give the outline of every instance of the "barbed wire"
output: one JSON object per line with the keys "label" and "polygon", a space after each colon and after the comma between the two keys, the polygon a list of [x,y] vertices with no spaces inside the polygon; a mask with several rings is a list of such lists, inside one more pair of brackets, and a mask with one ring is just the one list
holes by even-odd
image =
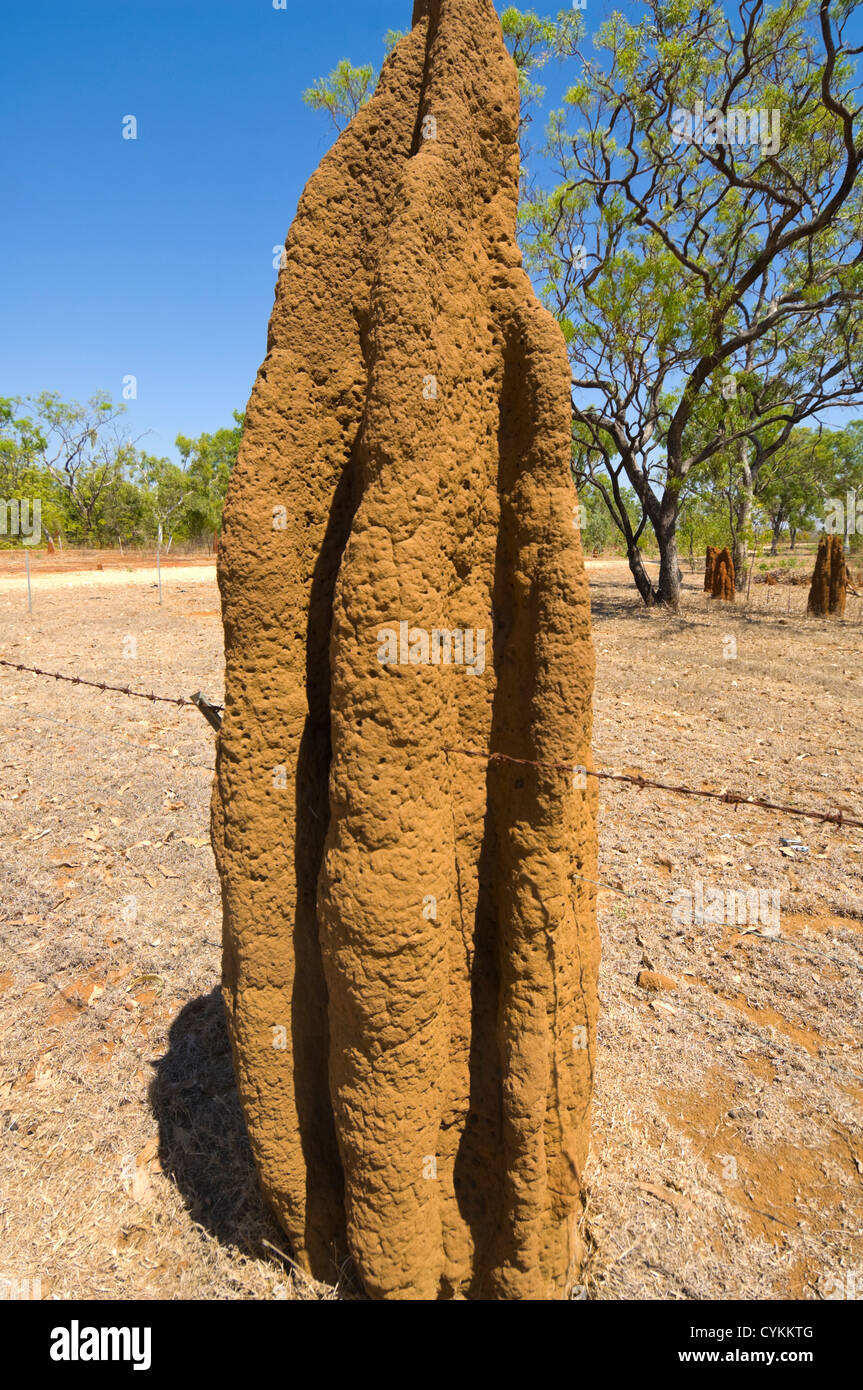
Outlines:
{"label": "barbed wire", "polygon": [[[783,805],[729,791],[717,792],[654,780],[639,774],[614,773],[585,768],[573,761],[548,761],[523,759],[496,752],[486,753],[479,750],[445,747],[443,753],[482,759],[489,763],[502,763],[548,769],[612,782],[632,785],[641,790],[649,788],[681,795],[715,799],[734,806],[743,805],[844,826],[863,827],[863,821],[839,811],[818,811]],[[0,665],[12,670],[139,699],[182,707],[200,707],[196,698],[167,697],[35,668],[0,658]],[[799,951],[805,956],[863,970],[860,964],[812,948],[808,944],[771,936],[750,927],[748,934],[772,946],[781,945]],[[625,898],[668,910],[673,904],[671,900],[632,893],[608,883],[573,873],[572,877]],[[676,995],[674,1004],[712,1026],[720,1022],[758,1037],[756,1030],[735,1018],[707,1016],[689,1000]],[[76,999],[70,985],[60,986],[52,971],[45,984],[76,1012],[83,1013],[87,1007]],[[795,1050],[804,1054],[807,1061],[824,1067],[859,1084],[861,1078],[821,1056],[814,1056],[795,1044]],[[25,960],[4,934],[0,932],[0,940],[18,959]],[[612,971],[611,978],[631,988],[631,981],[617,971]],[[210,710],[221,710],[223,706],[210,706]],[[144,754],[156,751],[142,748]],[[10,925],[5,919],[0,926]],[[781,1040],[788,1048],[788,1039]]]}
{"label": "barbed wire", "polygon": [[790,806],[727,790],[720,792],[647,778],[642,774],[615,773],[586,768],[573,762],[536,761],[512,757],[503,753],[444,747],[443,752],[483,759],[488,762],[502,762],[565,772],[569,774],[578,773],[588,778],[634,785],[641,790],[648,788],[657,789],[680,795],[717,800],[733,806],[743,805],[834,824],[839,827],[852,826],[863,828],[863,820],[848,815],[841,810],[823,811]]}
{"label": "barbed wire", "polygon": [[46,671],[39,668],[34,668],[0,658],[0,665],[19,672],[24,672],[76,685],[83,685],[100,691],[118,693],[133,698],[143,699],[152,702],[165,703],[180,707],[187,706],[194,707],[194,701],[181,697],[169,697],[135,691],[128,687],[120,687],[101,682],[94,682],[81,677]]}
{"label": "barbed wire", "polygon": [[[499,762],[571,773],[578,772],[587,778],[632,785],[640,790],[651,789],[665,791],[672,794],[705,799],[713,799],[732,806],[747,806],[835,825],[863,828],[863,819],[854,817],[841,810],[820,811],[770,801],[763,798],[727,790],[721,792],[648,778],[641,774],[617,773],[584,768],[573,760],[561,761],[528,760],[501,753],[443,746],[443,753],[482,759],[489,763]],[[0,658],[0,666],[20,672],[139,699],[182,707],[198,708],[217,731],[221,722],[217,714],[224,707],[212,705],[199,695],[190,698],[160,696],[66,674],[47,671]]]}

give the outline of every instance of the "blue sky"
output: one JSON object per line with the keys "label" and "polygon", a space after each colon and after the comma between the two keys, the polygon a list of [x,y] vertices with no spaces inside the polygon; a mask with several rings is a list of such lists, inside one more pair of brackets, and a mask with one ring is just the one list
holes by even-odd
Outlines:
{"label": "blue sky", "polygon": [[[334,137],[326,118],[305,108],[301,92],[345,55],[356,61],[382,60],[385,30],[410,27],[412,0],[288,0],[287,11],[276,11],[268,0],[5,0],[0,21],[0,395],[25,395],[52,388],[66,398],[85,399],[100,388],[122,397],[124,376],[137,376],[138,400],[129,404],[129,424],[148,452],[173,455],[173,438],[231,424],[231,410],[244,408],[264,351],[275,278],[272,247],[284,242],[301,190]],[[138,120],[138,141],[122,139],[122,118],[132,113]]]}
{"label": "blue sky", "polygon": [[[101,388],[120,400],[126,376],[137,378],[137,400],[129,402],[129,426],[147,452],[172,455],[177,432],[193,435],[231,423],[231,411],[244,408],[263,354],[276,274],[272,247],[283,242],[304,185],[334,137],[328,119],[305,108],[301,92],[342,58],[381,62],[385,30],[409,27],[413,0],[288,0],[288,10],[275,10],[270,0],[4,0],[0,20],[0,318],[0,395],[27,395],[51,388],[67,399],[84,400]],[[588,28],[593,31],[613,5],[610,0],[588,0]],[[122,139],[123,117],[137,118],[138,140]],[[535,7],[553,13],[562,0]]]}

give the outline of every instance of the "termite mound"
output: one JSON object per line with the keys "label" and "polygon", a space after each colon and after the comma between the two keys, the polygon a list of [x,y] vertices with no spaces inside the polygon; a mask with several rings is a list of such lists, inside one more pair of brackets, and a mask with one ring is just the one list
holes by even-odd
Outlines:
{"label": "termite mound", "polygon": [[722,601],[735,602],[735,569],[732,555],[729,548],[717,552],[715,557],[712,575],[711,597]]}
{"label": "termite mound", "polygon": [[720,554],[720,548],[708,544],[706,551],[704,583],[704,592],[712,595],[713,583],[713,578],[717,556]]}
{"label": "termite mound", "polygon": [[287,241],[264,362],[252,394],[218,548],[226,647],[226,692],[213,805],[213,838],[224,898],[224,995],[242,1103],[263,1188],[303,1270],[332,1281],[349,1254],[368,1294],[386,1298],[564,1298],[580,1271],[582,1195],[593,1080],[599,951],[595,922],[596,800],[590,757],[594,656],[571,473],[570,369],[561,332],[533,295],[516,246],[518,83],[491,0],[426,0],[384,67],[377,90],[308,183]]}
{"label": "termite mound", "polygon": [[835,535],[821,537],[808,599],[808,613],[817,616],[845,616],[848,576],[842,537]]}

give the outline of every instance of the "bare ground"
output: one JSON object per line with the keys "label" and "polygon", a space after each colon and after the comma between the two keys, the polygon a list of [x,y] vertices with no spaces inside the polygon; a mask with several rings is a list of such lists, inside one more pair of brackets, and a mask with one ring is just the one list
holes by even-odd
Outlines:
{"label": "bare ground", "polygon": [[[130,700],[0,669],[0,860],[4,884],[0,923],[0,1279],[40,1278],[43,1298],[333,1298],[353,1292],[313,1286],[290,1270],[283,1238],[262,1206],[241,1121],[218,994],[220,909],[207,831],[214,736],[197,711]],[[860,1040],[863,939],[863,831],[602,783],[600,901],[604,953],[594,1143],[589,1172],[587,1297],[606,1299],[815,1298],[863,1289],[863,1059]],[[600,562],[590,568],[598,663],[595,750],[599,767],[863,816],[861,652],[863,600],[851,598],[844,622],[808,620],[805,587],[754,588],[751,608],[710,605],[693,576],[680,616],[644,611],[623,565]],[[98,572],[78,577],[64,559],[60,588],[34,558],[34,615],[27,615],[19,557],[0,566],[0,658],[174,696],[200,689],[221,700],[222,648],[213,566],[170,566],[161,609],[152,577],[114,566],[127,581],[107,586]],[[701,884],[731,890],[759,887],[781,895],[781,935],[755,921],[685,925],[670,899]],[[636,984],[643,968],[670,976],[677,988],[657,993]]]}

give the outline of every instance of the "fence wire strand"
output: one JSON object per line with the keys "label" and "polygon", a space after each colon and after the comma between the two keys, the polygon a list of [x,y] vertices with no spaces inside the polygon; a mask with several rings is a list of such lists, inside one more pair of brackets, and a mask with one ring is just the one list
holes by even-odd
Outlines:
{"label": "fence wire strand", "polygon": [[28,673],[72,684],[96,689],[103,693],[110,692],[121,694],[131,698],[143,699],[155,703],[165,703],[179,707],[188,706],[194,707],[193,701],[182,697],[170,697],[135,691],[128,687],[120,687],[101,682],[94,682],[81,677],[46,671],[39,668],[34,668],[0,658],[0,666],[24,673]]}
{"label": "fence wire strand", "polygon": [[630,784],[641,790],[652,788],[678,795],[717,800],[733,806],[748,806],[833,824],[839,827],[848,826],[863,827],[863,819],[855,818],[840,810],[822,811],[791,806],[727,790],[720,792],[650,779],[641,774],[616,773],[585,768],[572,761],[536,761],[512,757],[502,753],[453,748],[443,748],[444,752],[482,759],[488,762],[499,762],[578,774],[596,780]]}
{"label": "fence wire strand", "polygon": [[[618,773],[585,768],[572,759],[561,761],[547,761],[518,758],[499,752],[442,746],[443,753],[480,759],[490,764],[503,763],[582,775],[586,778],[634,786],[640,790],[650,789],[664,791],[675,795],[716,800],[731,806],[746,806],[834,825],[841,829],[844,825],[863,829],[863,819],[851,816],[841,809],[824,811],[793,806],[728,790],[716,791],[648,778],[641,774]],[[0,667],[59,681],[156,703],[165,703],[180,708],[200,708],[195,699],[156,695],[62,673],[51,672],[0,658]],[[221,710],[224,706],[210,706],[214,710]]]}

